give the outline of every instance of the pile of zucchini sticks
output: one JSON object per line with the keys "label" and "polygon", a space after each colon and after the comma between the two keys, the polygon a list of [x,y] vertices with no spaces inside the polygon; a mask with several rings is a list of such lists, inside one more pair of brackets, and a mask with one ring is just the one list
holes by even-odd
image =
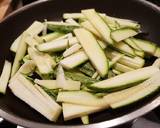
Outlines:
{"label": "pile of zucchini sticks", "polygon": [[[42,22],[36,21],[23,32],[11,45],[10,50],[15,53],[15,58],[11,67],[11,62],[6,60],[4,66],[0,80],[0,92],[5,94],[7,86],[7,83],[13,94],[19,98],[44,116],[49,120],[56,122],[63,111],[64,122],[65,121],[80,117],[84,125],[85,124],[89,124],[89,114],[104,110],[108,108],[116,109],[134,103],[158,90],[160,86],[160,79],[158,78],[160,75],[160,58],[160,48],[154,43],[147,40],[136,38],[135,36],[142,32],[140,24],[134,21],[126,19],[122,19],[109,16],[104,13],[95,12],[95,9],[86,9],[81,11],[81,13],[63,13],[63,21],[46,21]],[[155,62],[151,65],[147,66],[146,62],[152,58],[155,58]]]}

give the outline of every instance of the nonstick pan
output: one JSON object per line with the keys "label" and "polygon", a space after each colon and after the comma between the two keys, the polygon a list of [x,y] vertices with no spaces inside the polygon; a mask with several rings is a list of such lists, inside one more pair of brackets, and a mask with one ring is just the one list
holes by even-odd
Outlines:
{"label": "nonstick pan", "polygon": [[[107,13],[109,15],[122,18],[126,18],[130,19],[135,20],[141,23],[142,27],[142,31],[150,34],[144,36],[149,39],[160,45],[160,10],[157,6],[150,3],[144,0],[54,0],[50,1],[44,0],[39,1],[24,7],[21,9],[10,15],[0,23],[0,69],[2,69],[3,63],[6,58],[13,62],[13,53],[9,52],[9,48],[14,39],[21,33],[35,20],[43,21],[44,19],[53,20],[61,20],[63,12],[80,12],[81,9],[90,8],[94,8],[98,11]],[[82,125],[80,119],[75,119],[71,121],[64,122],[62,115],[59,119],[57,123],[50,122],[37,112],[31,108],[26,104],[14,96],[8,88],[6,96],[0,95],[0,116],[4,118],[9,121],[22,126],[33,128],[65,128],[69,127],[80,128],[80,127],[87,128],[96,128],[111,127],[119,125],[125,123],[145,114],[160,105],[160,97],[158,92],[147,98],[135,104],[117,110],[113,110],[109,109],[95,114],[90,115],[91,125]]]}

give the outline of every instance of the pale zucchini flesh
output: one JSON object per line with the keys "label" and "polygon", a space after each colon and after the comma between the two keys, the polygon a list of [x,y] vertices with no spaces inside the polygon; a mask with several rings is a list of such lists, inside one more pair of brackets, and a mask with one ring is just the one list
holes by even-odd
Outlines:
{"label": "pale zucchini flesh", "polygon": [[88,92],[82,91],[82,90],[80,91],[74,91],[66,92],[68,91],[59,92],[57,98],[57,102],[62,102],[76,104],[89,106],[102,107],[106,107],[104,108],[108,107],[108,101],[101,98],[99,98]]}
{"label": "pale zucchini flesh", "polygon": [[69,47],[68,39],[63,39],[59,40],[54,41],[56,40],[54,40],[50,42],[44,43],[36,46],[37,49],[42,52],[56,52],[65,50],[68,46]]}
{"label": "pale zucchini flesh", "polygon": [[49,54],[45,53],[41,53],[37,51],[36,51],[33,49],[29,47],[28,49],[28,53],[31,58],[35,63],[37,66],[39,71],[43,74],[48,74],[52,72],[54,67],[56,66],[56,62],[54,60]]}
{"label": "pale zucchini flesh", "polygon": [[[127,56],[123,56],[120,60],[117,61],[122,64],[130,67],[135,69],[140,68],[144,66],[145,60],[142,58],[137,56],[132,58],[132,57]],[[110,59],[111,59],[120,54],[122,53],[120,53],[115,51],[109,50],[111,49],[107,49],[106,52],[106,56]]]}
{"label": "pale zucchini flesh", "polygon": [[102,38],[101,34],[99,33],[89,21],[85,21],[80,24],[86,29],[91,32],[99,38]]}
{"label": "pale zucchini flesh", "polygon": [[38,101],[34,94],[25,87],[20,81],[16,80],[12,82],[9,85],[10,88],[14,95],[16,96],[26,103],[40,113],[48,119],[48,120],[53,121],[54,121],[54,116],[53,114],[44,103],[39,100]]}
{"label": "pale zucchini flesh", "polygon": [[87,115],[83,116],[81,118],[82,123],[85,124],[89,124],[89,116]]}
{"label": "pale zucchini flesh", "polygon": [[[159,78],[160,72],[156,72],[158,73],[153,74],[151,78],[138,85],[134,87],[132,87],[126,90],[123,90],[123,95],[127,98],[124,98],[116,102],[112,103],[110,103],[110,106],[114,109],[125,106],[140,100],[144,98],[149,95],[150,95],[154,92],[157,91],[160,86],[160,80]],[[118,93],[117,97],[119,95]]]}
{"label": "pale zucchini flesh", "polygon": [[108,61],[105,55],[103,50],[101,48],[92,34],[88,31],[82,28],[80,29],[75,29],[74,32],[76,36],[83,48],[89,59],[92,63],[101,76],[102,77],[104,77],[108,72]]}
{"label": "pale zucchini flesh", "polygon": [[[43,24],[41,22],[37,21],[33,22],[33,23],[26,31],[27,33],[33,37],[34,36],[38,34],[42,31],[43,27]],[[16,53],[18,48],[18,46],[22,37],[22,35],[18,36],[18,37],[12,44],[10,48],[10,50]]]}
{"label": "pale zucchini flesh", "polygon": [[68,32],[72,32],[74,29],[79,27],[79,25],[77,25],[69,23],[65,23],[50,21],[45,22],[47,23],[48,30],[49,29],[55,31],[64,32],[64,33]]}
{"label": "pale zucchini flesh", "polygon": [[156,44],[155,44],[152,42],[145,40],[140,39],[132,38],[132,42],[133,40],[134,42],[139,48],[148,53],[152,55],[154,55],[154,54],[156,50]]}
{"label": "pale zucchini flesh", "polygon": [[54,33],[47,34],[43,36],[39,37],[45,42],[49,42],[50,41],[58,38],[65,35],[65,34],[58,32],[52,32]]}
{"label": "pale zucchini flesh", "polygon": [[66,69],[72,69],[85,62],[88,60],[88,56],[86,55],[84,51],[81,51],[77,52],[67,57],[60,61],[60,64]]}
{"label": "pale zucchini flesh", "polygon": [[62,104],[63,112],[63,116],[65,121],[69,120],[83,116],[86,116],[84,115],[94,113],[102,110],[104,109],[100,107],[88,106],[75,104],[63,103]]}
{"label": "pale zucchini flesh", "polygon": [[145,80],[149,78],[155,73],[159,71],[159,69],[157,67],[149,66],[147,67],[146,67],[139,69],[135,70],[125,73],[122,74],[109,79],[105,80],[89,85],[88,88],[95,90],[104,91],[113,91],[118,90],[132,86],[132,84],[140,82]]}
{"label": "pale zucchini flesh", "polygon": [[110,44],[113,44],[114,43],[110,36],[110,32],[111,32],[110,28],[108,26],[99,15],[94,9],[90,9],[86,10],[83,10],[81,11],[82,13],[91,23],[101,35],[103,38],[103,40]]}
{"label": "pale zucchini flesh", "polygon": [[4,64],[0,78],[0,93],[1,93],[5,94],[6,92],[8,82],[10,77],[11,69],[11,63],[9,61],[5,60]]}
{"label": "pale zucchini flesh", "polygon": [[76,52],[78,52],[81,47],[81,45],[77,43],[78,44],[75,44],[69,48],[67,49],[66,50],[65,52],[64,50],[63,56],[66,57]]}
{"label": "pale zucchini flesh", "polygon": [[27,44],[25,43],[25,39],[27,35],[28,37],[28,33],[24,32],[21,37],[20,42],[18,45],[18,49],[17,49],[13,64],[11,74],[11,76],[13,76],[19,68],[20,66],[20,62],[23,58],[26,52],[27,48]]}
{"label": "pale zucchini flesh", "polygon": [[118,29],[114,31],[111,32],[111,36],[114,41],[119,42],[126,39],[130,37],[132,37],[138,34],[139,33],[134,30],[129,28],[121,28],[123,29]]}

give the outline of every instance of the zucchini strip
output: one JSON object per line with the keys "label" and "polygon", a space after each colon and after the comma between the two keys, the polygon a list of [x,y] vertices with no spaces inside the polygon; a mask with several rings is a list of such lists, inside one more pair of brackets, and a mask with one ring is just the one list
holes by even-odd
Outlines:
{"label": "zucchini strip", "polygon": [[17,49],[13,64],[12,68],[11,75],[12,76],[16,73],[20,66],[20,62],[23,58],[26,52],[27,48],[27,43],[26,45],[25,40],[28,35],[28,33],[24,32],[21,37],[20,42],[18,46],[18,49]]}
{"label": "zucchini strip", "polygon": [[[39,34],[43,29],[43,24],[41,23],[42,22],[37,21],[33,22],[31,26],[26,30],[27,33],[33,37],[34,36]],[[10,50],[16,53],[20,42],[21,42],[22,35],[20,35],[12,44],[10,48]]]}
{"label": "zucchini strip", "polygon": [[83,27],[94,34],[96,36],[101,39],[103,37],[101,35],[94,27],[89,21],[85,21],[81,23],[82,28]]}
{"label": "zucchini strip", "polygon": [[52,72],[53,72],[53,68],[56,66],[56,62],[54,60],[49,54],[45,53],[41,53],[37,51],[36,51],[33,49],[29,47],[28,49],[28,53],[31,58],[35,63],[37,65],[38,69],[39,70],[41,74],[48,74]]}
{"label": "zucchini strip", "polygon": [[78,52],[73,54],[67,57],[60,61],[60,64],[66,69],[72,69],[85,62],[89,59],[88,58],[84,51],[80,51]]}
{"label": "zucchini strip", "polygon": [[0,93],[6,94],[4,93],[6,93],[7,85],[8,82],[10,77],[11,69],[11,63],[9,61],[5,60],[4,64],[0,78]]}
{"label": "zucchini strip", "polygon": [[114,41],[119,42],[126,39],[130,37],[132,37],[138,34],[139,33],[134,30],[129,28],[120,28],[122,29],[118,29],[111,32],[111,37]]}
{"label": "zucchini strip", "polygon": [[[104,53],[104,52],[98,44],[97,41],[92,34],[88,31],[82,28],[78,29],[75,29],[74,32],[76,36],[83,48],[86,54],[91,62],[95,68],[99,73],[102,76],[100,77],[104,77],[108,72],[108,61]],[[93,51],[94,49],[94,53]]]}
{"label": "zucchini strip", "polygon": [[91,23],[101,35],[103,38],[103,40],[110,44],[113,44],[114,43],[110,36],[111,31],[109,27],[108,26],[99,15],[94,9],[89,9],[87,10],[83,10],[81,11],[82,13]]}
{"label": "zucchini strip", "polygon": [[122,74],[109,79],[105,80],[89,85],[88,86],[89,89],[103,91],[103,92],[106,91],[106,92],[119,90],[126,88],[127,88],[134,85],[134,83],[137,83],[145,80],[149,78],[154,74],[160,70],[157,67],[149,66],[147,67],[146,67],[139,69],[135,70],[125,73]]}
{"label": "zucchini strip", "polygon": [[65,50],[67,51],[64,51],[63,56],[66,57],[78,51],[79,51],[80,47],[81,49],[81,44],[80,46],[77,42],[77,44],[75,44],[69,48]]}

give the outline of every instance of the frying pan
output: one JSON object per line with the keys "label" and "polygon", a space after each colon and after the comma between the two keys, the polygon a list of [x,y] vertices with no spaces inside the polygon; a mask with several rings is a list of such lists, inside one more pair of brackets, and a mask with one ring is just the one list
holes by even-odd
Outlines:
{"label": "frying pan", "polygon": [[[160,9],[155,5],[143,0],[52,0],[54,1],[41,0],[25,7],[8,16],[6,19],[4,19],[0,25],[0,69],[2,69],[3,63],[6,58],[13,62],[13,53],[9,52],[9,48],[14,39],[21,33],[35,20],[43,21],[43,19],[54,20],[61,20],[63,12],[80,12],[81,9],[90,8],[94,8],[99,11],[107,13],[109,15],[122,18],[126,18],[138,21],[142,24],[142,30],[150,33],[145,37],[155,42],[160,44]],[[61,128],[73,128],[96,128],[111,127],[119,125],[125,123],[145,114],[160,105],[160,97],[158,92],[147,98],[135,104],[117,110],[113,110],[109,109],[95,114],[90,115],[91,119],[91,125],[81,125],[80,119],[75,119],[70,121],[64,122],[62,115],[59,119],[57,123],[50,122],[37,112],[31,108],[26,104],[14,96],[8,88],[6,96],[0,95],[0,116],[4,118],[9,121],[22,126],[34,128],[54,128],[52,127]]]}

